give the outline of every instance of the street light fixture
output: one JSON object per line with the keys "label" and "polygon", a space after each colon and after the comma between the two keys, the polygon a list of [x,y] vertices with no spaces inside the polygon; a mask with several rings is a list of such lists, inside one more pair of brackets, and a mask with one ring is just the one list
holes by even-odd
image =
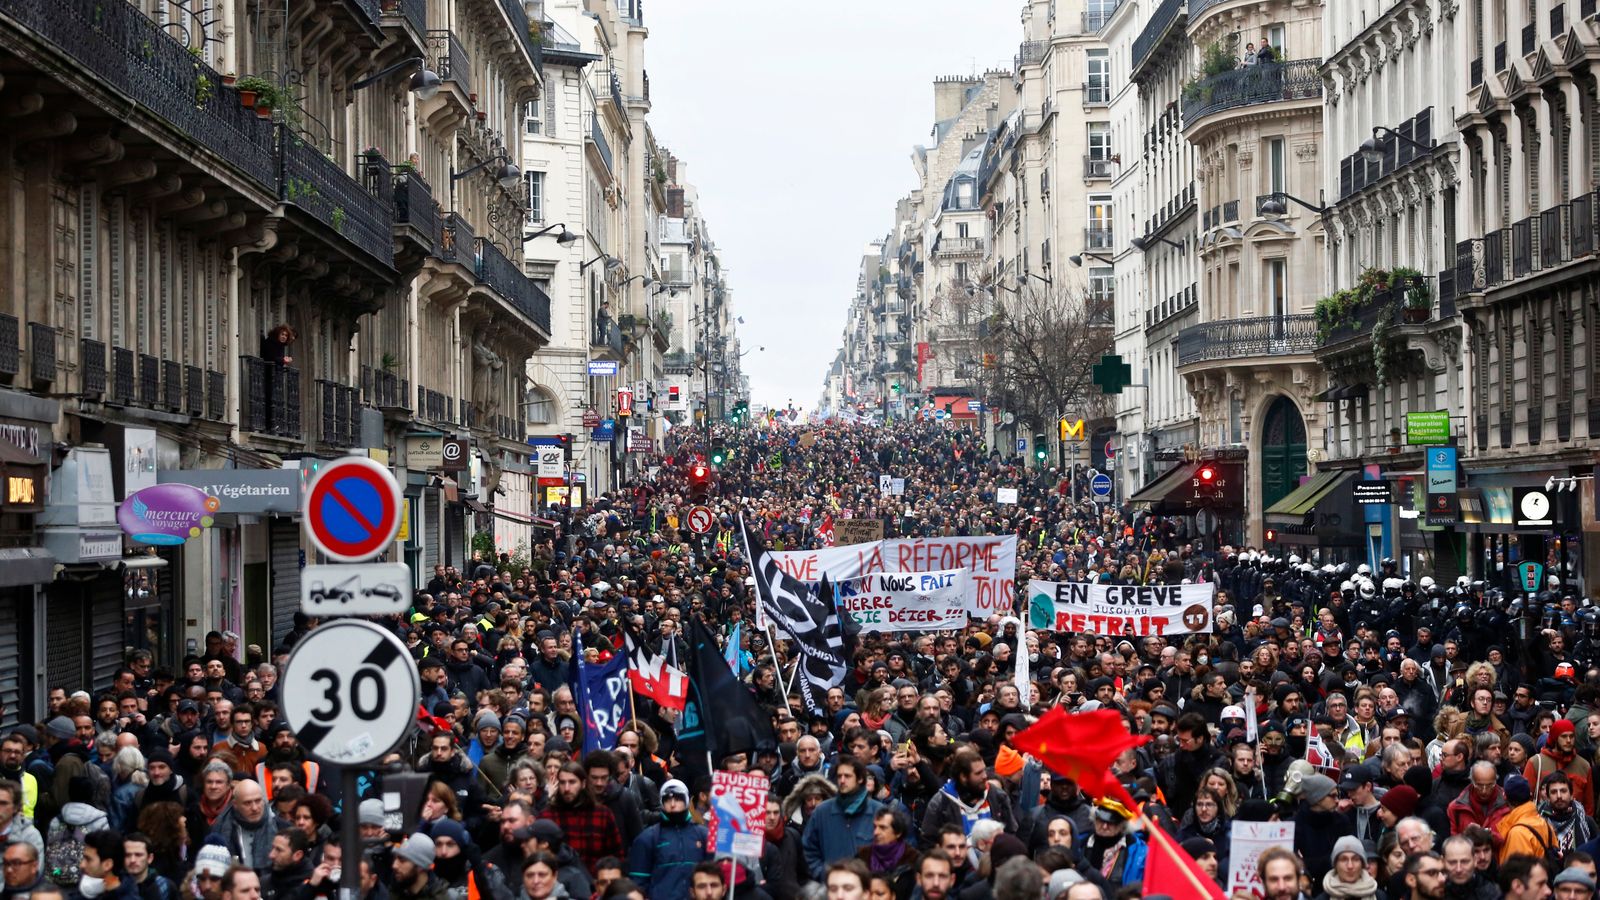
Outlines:
{"label": "street light fixture", "polygon": [[603,253],[596,257],[580,265],[580,272],[585,270],[594,263],[604,260],[604,266],[606,271],[613,271],[622,266],[623,264],[621,260]]}
{"label": "street light fixture", "polygon": [[642,285],[647,289],[655,283],[653,277],[646,275],[637,275],[624,280],[617,288],[625,287],[630,282],[635,280],[642,279]]}
{"label": "street light fixture", "polygon": [[1025,273],[1028,278],[1036,279],[1048,286],[1053,286],[1053,281],[1049,278],[1045,276],[1042,276],[1032,272]]}
{"label": "street light fixture", "polygon": [[439,75],[427,67],[422,57],[412,57],[391,65],[368,77],[357,81],[350,86],[352,91],[362,90],[390,75],[410,67],[416,67],[417,71],[413,72],[409,82],[409,89],[422,100],[431,99],[441,89],[442,81]]}
{"label": "street light fixture", "polygon": [[1322,214],[1327,212],[1327,207],[1305,201],[1286,192],[1279,191],[1271,195],[1260,203],[1259,211],[1262,216],[1281,216],[1287,213],[1287,205],[1285,201],[1292,201],[1315,213]]}
{"label": "street light fixture", "polygon": [[1130,245],[1141,252],[1148,252],[1149,248],[1158,243],[1164,243],[1177,249],[1181,255],[1186,255],[1186,247],[1182,244],[1163,237],[1135,237],[1130,239]]}
{"label": "street light fixture", "polygon": [[1375,126],[1372,130],[1373,136],[1362,143],[1360,147],[1360,152],[1364,160],[1370,163],[1381,163],[1383,159],[1383,153],[1377,142],[1380,137],[1394,137],[1408,144],[1425,153],[1430,152],[1436,148],[1434,144],[1424,144],[1404,134],[1385,126]]}
{"label": "street light fixture", "polygon": [[1069,257],[1069,261],[1073,266],[1081,268],[1086,258],[1112,265],[1114,261],[1111,257],[1100,254],[1087,252],[1080,255],[1073,255]]}
{"label": "street light fixture", "polygon": [[560,232],[556,238],[559,244],[569,244],[579,239],[578,235],[569,231],[563,222],[545,227],[535,232],[524,234],[523,241],[531,241],[547,234],[559,228]]}
{"label": "street light fixture", "polygon": [[502,153],[497,156],[459,172],[452,171],[450,177],[452,185],[457,181],[498,162],[502,165],[495,172],[496,182],[503,188],[513,188],[522,180],[520,170],[510,160],[508,154]]}

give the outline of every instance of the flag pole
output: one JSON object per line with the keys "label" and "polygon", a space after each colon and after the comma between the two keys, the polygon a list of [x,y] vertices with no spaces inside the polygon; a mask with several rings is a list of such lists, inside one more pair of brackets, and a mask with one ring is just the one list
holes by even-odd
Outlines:
{"label": "flag pole", "polygon": [[[766,630],[769,641],[769,651],[773,661],[775,677],[779,684],[783,684],[782,671],[776,652],[776,643],[774,631],[769,620]],[[792,715],[792,709],[789,702],[788,688],[786,684],[782,696],[786,714]]]}
{"label": "flag pole", "polygon": [[[1223,892],[1219,885],[1212,885],[1217,890],[1210,890],[1194,874],[1187,866],[1179,865],[1178,867],[1183,873],[1189,887],[1195,891],[1195,896],[1202,897],[1214,897]],[[1138,822],[1150,836],[1160,831],[1161,837],[1161,850],[1170,857],[1173,853],[1175,848],[1170,842],[1171,838],[1148,818],[1141,809],[1138,818]]]}

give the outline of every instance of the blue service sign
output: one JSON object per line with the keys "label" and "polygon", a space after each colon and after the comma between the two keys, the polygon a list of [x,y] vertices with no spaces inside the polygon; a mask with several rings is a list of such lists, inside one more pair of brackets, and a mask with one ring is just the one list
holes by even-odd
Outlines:
{"label": "blue service sign", "polygon": [[1022,438],[1018,438],[1016,441],[1016,452],[1021,453],[1026,453],[1026,440]]}
{"label": "blue service sign", "polygon": [[1089,485],[1090,491],[1097,496],[1107,497],[1111,494],[1113,484],[1111,479],[1105,473],[1096,473],[1091,479]]}
{"label": "blue service sign", "polygon": [[599,426],[592,431],[592,440],[604,442],[615,440],[615,420],[608,418],[601,421]]}
{"label": "blue service sign", "polygon": [[1458,488],[1457,448],[1452,446],[1435,446],[1426,449],[1427,494],[1455,494]]}
{"label": "blue service sign", "polygon": [[619,370],[619,364],[617,361],[595,360],[588,362],[588,374],[591,376],[615,376]]}

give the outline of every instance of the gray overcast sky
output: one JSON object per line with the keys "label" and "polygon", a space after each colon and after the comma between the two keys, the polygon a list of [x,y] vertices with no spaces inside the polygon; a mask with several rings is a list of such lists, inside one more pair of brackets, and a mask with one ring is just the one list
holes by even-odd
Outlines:
{"label": "gray overcast sky", "polygon": [[686,162],[734,293],[735,312],[746,319],[740,331],[755,402],[781,406],[790,400],[811,409],[820,394],[823,375],[838,346],[863,247],[892,227],[895,200],[915,187],[910,149],[929,140],[933,78],[1009,66],[1021,37],[1021,0],[819,0],[802,4],[769,5],[733,0],[652,0],[643,10],[650,34],[645,53],[654,107],[649,117],[657,138]]}

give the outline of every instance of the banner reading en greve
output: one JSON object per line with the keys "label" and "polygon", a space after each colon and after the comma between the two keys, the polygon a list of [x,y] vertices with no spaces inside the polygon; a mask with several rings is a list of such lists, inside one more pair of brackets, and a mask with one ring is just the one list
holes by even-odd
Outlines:
{"label": "banner reading en greve", "polygon": [[1192,633],[1211,633],[1215,584],[1161,585],[1126,585],[1032,580],[1029,584],[1029,618],[1031,627],[1065,632],[1117,636],[1157,636]]}
{"label": "banner reading en greve", "polygon": [[969,571],[962,569],[925,573],[881,573],[866,575],[857,581],[854,592],[838,591],[838,606],[857,622],[863,632],[920,631],[937,631],[965,628],[968,616],[964,602],[969,589]]}

